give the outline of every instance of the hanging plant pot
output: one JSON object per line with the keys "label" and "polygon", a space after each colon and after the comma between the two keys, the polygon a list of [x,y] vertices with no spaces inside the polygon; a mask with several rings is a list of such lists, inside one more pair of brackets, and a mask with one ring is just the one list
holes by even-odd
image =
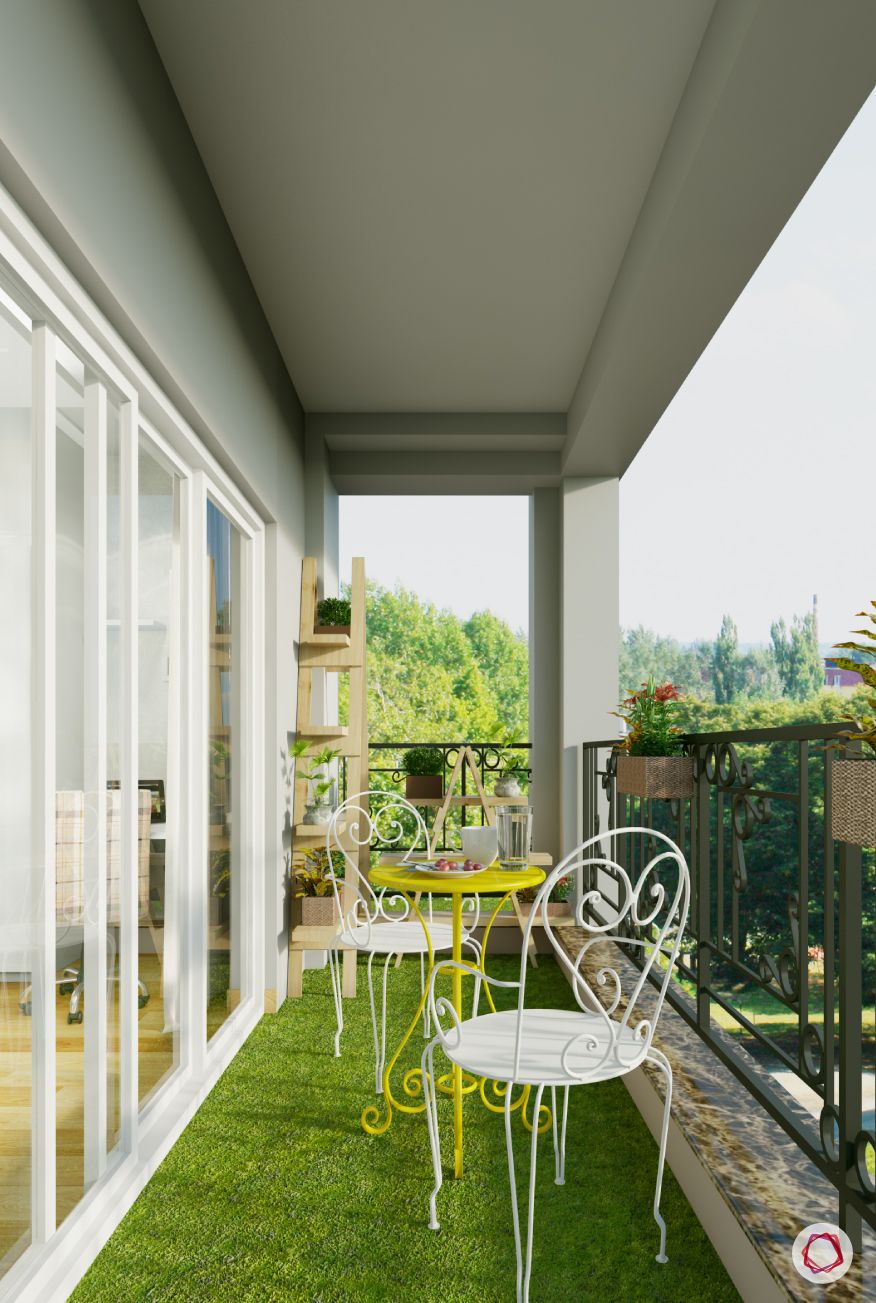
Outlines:
{"label": "hanging plant pot", "polygon": [[310,804],[306,805],[302,821],[303,824],[321,826],[329,823],[333,813],[333,806],[329,802],[320,804]]}
{"label": "hanging plant pot", "polygon": [[856,759],[834,759],[832,766],[832,835],[834,839],[865,847],[876,847],[876,761],[868,758]]}
{"label": "hanging plant pot", "polygon": [[496,779],[494,791],[497,797],[507,797],[518,796],[522,793],[516,776],[507,776]]}
{"label": "hanging plant pot", "polygon": [[633,756],[622,754],[618,756],[616,774],[618,792],[647,799],[685,799],[693,794],[693,758],[686,756]]}
{"label": "hanging plant pot", "polygon": [[407,800],[414,802],[419,799],[441,799],[443,795],[443,776],[439,774],[434,775],[430,774],[416,775],[406,775],[405,784],[405,796]]}
{"label": "hanging plant pot", "polygon": [[303,896],[302,901],[302,926],[331,926],[336,922],[337,916],[334,894],[324,896]]}

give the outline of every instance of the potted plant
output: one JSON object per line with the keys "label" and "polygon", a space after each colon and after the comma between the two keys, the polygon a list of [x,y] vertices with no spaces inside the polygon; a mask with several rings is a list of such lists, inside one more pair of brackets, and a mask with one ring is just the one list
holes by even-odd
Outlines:
{"label": "potted plant", "polygon": [[[835,759],[832,766],[833,799],[832,804],[832,835],[835,839],[866,847],[876,846],[876,735],[876,630],[865,628],[854,632],[869,640],[868,644],[849,641],[836,644],[837,648],[853,651],[857,658],[847,657],[835,658],[835,665],[858,674],[870,692],[865,703],[874,714],[864,712],[843,716],[856,725],[856,731],[842,734],[842,738],[859,741],[869,748],[868,755]],[[876,625],[876,601],[871,601],[872,610],[859,612],[859,616]]]}
{"label": "potted plant", "polygon": [[627,729],[626,736],[616,745],[617,761],[616,777],[618,792],[649,799],[681,799],[691,796],[693,789],[693,760],[682,754],[682,731],[674,722],[681,693],[670,681],[658,687],[652,677],[640,689],[625,699],[614,714],[625,722]]}
{"label": "potted plant", "polygon": [[[329,822],[334,806],[332,798],[336,782],[330,772],[330,767],[340,753],[337,749],[324,747],[310,757],[309,767],[302,769],[296,768],[296,776],[305,779],[309,784],[310,798],[306,803],[302,823],[310,825],[321,825]],[[310,749],[311,743],[306,739],[298,739],[290,748],[290,755],[297,760],[303,757]]]}
{"label": "potted plant", "polygon": [[443,754],[438,747],[418,746],[406,750],[402,757],[402,768],[406,776],[405,783],[405,797],[410,801],[421,799],[440,799],[443,795],[443,782],[444,760]]}
{"label": "potted plant", "polygon": [[519,781],[522,774],[527,768],[522,762],[524,758],[512,749],[515,745],[515,739],[509,738],[500,746],[500,760],[497,777],[494,787],[494,794],[499,797],[508,797],[519,796],[521,792]]}
{"label": "potted plant", "polygon": [[342,633],[349,634],[351,627],[351,604],[348,599],[342,598],[329,597],[321,600],[317,603],[316,613],[317,617],[314,632],[318,634],[331,633]]}
{"label": "potted plant", "polygon": [[[563,876],[556,882],[549,895],[547,910],[549,919],[553,921],[571,917],[568,902],[571,886],[571,882],[569,876]],[[518,900],[522,903],[531,905],[537,897],[540,887],[521,888],[517,893]]]}
{"label": "potted plant", "polygon": [[292,869],[296,897],[301,898],[301,921],[304,926],[330,926],[337,921],[337,914],[334,893],[333,877],[342,878],[344,874],[344,856],[339,852],[330,853],[324,848],[311,848],[304,852],[302,861]]}

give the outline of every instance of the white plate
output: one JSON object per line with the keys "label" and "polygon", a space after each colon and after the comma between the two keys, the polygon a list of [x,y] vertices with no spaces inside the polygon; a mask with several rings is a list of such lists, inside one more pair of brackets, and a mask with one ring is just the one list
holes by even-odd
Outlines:
{"label": "white plate", "polygon": [[487,865],[475,870],[466,870],[462,868],[447,870],[441,870],[436,867],[434,862],[423,862],[410,865],[410,871],[416,871],[440,878],[473,878],[486,871]]}

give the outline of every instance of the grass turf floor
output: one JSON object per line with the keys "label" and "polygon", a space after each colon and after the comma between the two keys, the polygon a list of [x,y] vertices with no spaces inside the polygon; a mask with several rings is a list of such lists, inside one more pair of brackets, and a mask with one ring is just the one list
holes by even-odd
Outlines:
{"label": "grass turf floor", "polygon": [[[373,1051],[364,972],[360,964],[359,999],[345,1002],[346,1024],[340,1061],[332,1056],[333,1014],[327,970],[305,973],[305,996],[263,1019],[71,1296],[71,1303],[158,1303],[163,1300],[332,1303],[507,1303],[514,1298],[515,1258],[502,1117],[487,1112],[475,1096],[465,1099],[465,1177],[458,1182],[446,1177],[452,1154],[452,1101],[439,1101],[445,1180],[439,1199],[440,1234],[426,1227],[431,1168],[425,1119],[398,1115],[386,1135],[370,1138],[359,1128],[360,1109],[373,1101]],[[739,1297],[671,1173],[667,1169],[662,1204],[668,1227],[668,1266],[657,1265],[658,1233],[651,1212],[657,1148],[620,1080],[572,1090],[569,1109],[566,1186],[555,1186],[551,1135],[540,1138],[531,1303],[734,1300]],[[395,1046],[418,995],[419,964],[408,959],[390,975],[389,1044]],[[546,960],[528,976],[528,1004],[570,1007],[571,991],[554,962]],[[516,1120],[518,1190],[528,1179],[529,1135]],[[517,976],[518,960],[495,958],[490,973],[507,980]],[[403,1061],[417,1064],[424,1040],[415,1032]]]}

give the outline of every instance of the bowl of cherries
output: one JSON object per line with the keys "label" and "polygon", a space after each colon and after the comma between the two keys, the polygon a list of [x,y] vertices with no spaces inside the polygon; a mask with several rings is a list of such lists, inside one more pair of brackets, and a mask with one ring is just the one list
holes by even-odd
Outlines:
{"label": "bowl of cherries", "polygon": [[461,861],[441,857],[430,863],[418,866],[425,872],[446,877],[467,877],[483,872],[486,866],[479,862],[468,859]]}

